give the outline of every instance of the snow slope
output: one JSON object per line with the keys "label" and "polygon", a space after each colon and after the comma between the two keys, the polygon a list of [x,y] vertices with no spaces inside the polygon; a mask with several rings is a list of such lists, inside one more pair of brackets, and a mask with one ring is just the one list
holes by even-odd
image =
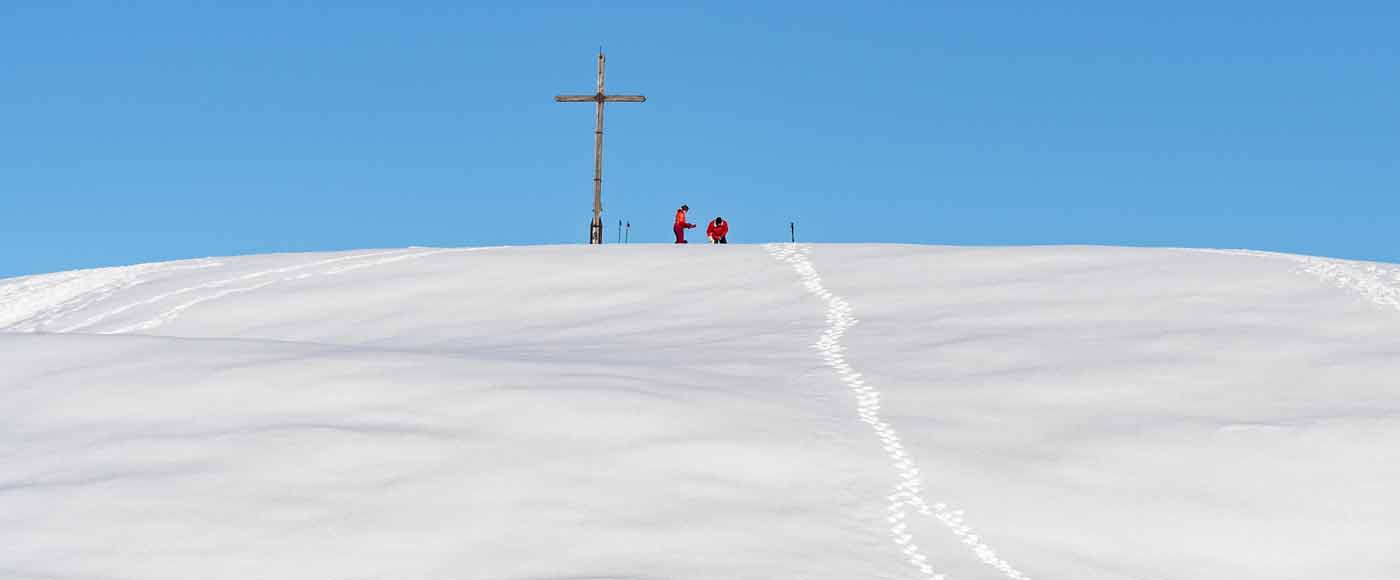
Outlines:
{"label": "snow slope", "polygon": [[784,244],[771,246],[647,246],[408,249],[217,258],[0,279],[0,579],[846,579],[850,578],[1049,579],[1400,579],[1400,311],[1400,267],[1258,252],[1077,247],[1007,248]]}

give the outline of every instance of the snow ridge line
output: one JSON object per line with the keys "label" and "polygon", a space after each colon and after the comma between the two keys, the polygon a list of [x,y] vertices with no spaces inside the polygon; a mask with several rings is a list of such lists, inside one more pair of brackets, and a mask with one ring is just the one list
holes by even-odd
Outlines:
{"label": "snow ridge line", "polygon": [[362,268],[376,266],[409,259],[416,259],[449,252],[475,251],[482,248],[453,248],[414,252],[401,250],[360,254],[318,261],[313,263],[281,268],[247,275],[230,280],[215,282],[179,290],[156,298],[162,298],[196,289],[228,284],[234,282],[276,273],[284,273],[297,270],[355,259],[394,254],[390,257],[332,269],[324,272],[305,272],[290,276],[276,278],[250,286],[227,289],[179,304],[154,317],[144,321],[114,330],[104,331],[100,334],[119,334],[153,329],[173,320],[185,311],[200,304],[235,294],[250,292],[281,282],[300,280],[316,276],[332,276]]}
{"label": "snow ridge line", "polygon": [[880,416],[880,392],[866,383],[860,373],[856,372],[846,359],[840,340],[847,330],[858,323],[849,302],[826,289],[819,274],[808,258],[810,247],[794,244],[770,244],[766,248],[773,257],[792,266],[802,279],[806,289],[827,305],[827,329],[813,346],[821,352],[827,366],[832,367],[856,397],[858,414],[861,421],[869,425],[882,444],[899,476],[899,480],[888,500],[886,519],[891,525],[890,534],[911,565],[933,580],[946,580],[945,574],[936,574],[927,557],[914,542],[913,534],[909,531],[910,507],[922,515],[934,517],[945,525],[983,562],[1013,580],[1031,580],[1002,558],[964,523],[963,510],[955,510],[943,502],[930,504],[924,497],[920,472],[913,459],[905,450],[897,431]]}

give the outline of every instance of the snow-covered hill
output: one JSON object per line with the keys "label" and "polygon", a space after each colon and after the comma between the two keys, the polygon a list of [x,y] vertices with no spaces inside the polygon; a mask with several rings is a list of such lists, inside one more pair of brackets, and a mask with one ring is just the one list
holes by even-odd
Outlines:
{"label": "snow-covered hill", "polygon": [[1098,248],[960,248],[874,245],[614,246],[410,249],[205,259],[0,280],[0,404],[0,579],[471,579],[560,580],[947,578],[954,579],[1400,579],[1400,267],[1251,252]]}

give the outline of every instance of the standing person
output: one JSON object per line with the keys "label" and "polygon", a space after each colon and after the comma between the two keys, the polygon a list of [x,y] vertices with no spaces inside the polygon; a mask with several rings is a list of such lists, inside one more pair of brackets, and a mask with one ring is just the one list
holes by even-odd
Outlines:
{"label": "standing person", "polygon": [[673,229],[676,239],[675,243],[680,244],[689,243],[685,240],[684,233],[685,229],[695,228],[696,226],[686,221],[686,215],[689,209],[688,205],[683,204],[676,213],[675,222]]}
{"label": "standing person", "polygon": [[727,233],[729,228],[728,223],[723,220],[722,217],[717,217],[707,225],[707,236],[710,240],[712,244],[727,244]]}

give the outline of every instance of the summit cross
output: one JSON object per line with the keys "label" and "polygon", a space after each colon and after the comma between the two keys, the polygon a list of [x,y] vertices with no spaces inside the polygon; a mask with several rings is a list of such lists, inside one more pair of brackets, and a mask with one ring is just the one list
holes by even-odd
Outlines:
{"label": "summit cross", "polygon": [[601,216],[602,208],[601,196],[602,186],[602,152],[604,104],[608,102],[645,102],[645,95],[605,95],[604,82],[605,56],[600,50],[598,57],[597,90],[594,95],[559,95],[555,97],[555,102],[596,102],[594,189],[593,218],[590,227],[589,244],[603,244],[603,228]]}

